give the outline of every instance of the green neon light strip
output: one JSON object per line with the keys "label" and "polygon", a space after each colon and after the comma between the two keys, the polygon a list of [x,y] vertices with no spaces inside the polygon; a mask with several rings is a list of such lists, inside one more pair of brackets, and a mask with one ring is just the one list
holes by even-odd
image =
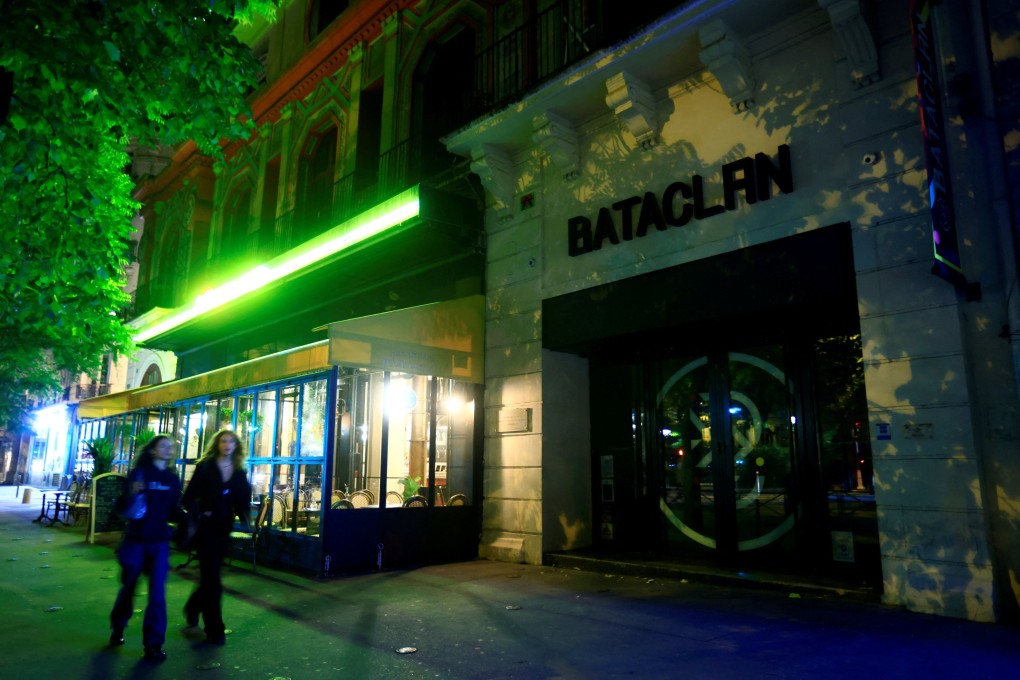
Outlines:
{"label": "green neon light strip", "polygon": [[419,214],[418,187],[413,187],[401,194],[339,225],[263,265],[258,266],[235,279],[200,295],[189,305],[179,308],[168,317],[138,332],[134,337],[135,343],[142,343],[169,331],[281,279],[414,217]]}

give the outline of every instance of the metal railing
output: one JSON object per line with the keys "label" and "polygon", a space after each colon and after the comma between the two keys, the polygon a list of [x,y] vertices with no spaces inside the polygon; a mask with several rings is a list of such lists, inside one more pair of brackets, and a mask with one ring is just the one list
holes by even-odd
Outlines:
{"label": "metal railing", "polygon": [[562,0],[541,12],[476,56],[475,63],[476,89],[483,99],[476,105],[481,109],[498,109],[521,97],[525,92],[601,47],[601,27],[589,3],[584,0]]}
{"label": "metal railing", "polygon": [[90,384],[78,384],[73,386],[72,392],[75,399],[85,399],[105,395],[110,392],[110,384],[103,384],[94,383]]}

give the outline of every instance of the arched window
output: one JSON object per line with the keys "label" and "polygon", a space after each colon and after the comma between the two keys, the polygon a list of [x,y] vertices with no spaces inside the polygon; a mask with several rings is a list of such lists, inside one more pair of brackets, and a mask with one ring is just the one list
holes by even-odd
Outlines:
{"label": "arched window", "polygon": [[468,27],[459,26],[447,32],[427,48],[418,65],[414,76],[413,107],[413,138],[416,143],[411,156],[417,163],[417,175],[427,177],[448,168],[458,160],[449,153],[440,139],[465,123],[480,111],[475,100],[474,73],[474,57],[476,46],[476,32]]}
{"label": "arched window", "polygon": [[298,167],[297,203],[295,211],[296,220],[294,242],[299,242],[316,234],[325,226],[331,213],[336,167],[338,132],[336,125],[331,125],[308,136],[303,145]]}
{"label": "arched window", "polygon": [[248,237],[251,226],[251,209],[252,191],[250,185],[243,185],[234,190],[226,202],[223,218],[222,240],[220,246],[221,257],[224,261],[233,262],[238,262],[248,258]]}
{"label": "arched window", "polygon": [[140,386],[154,385],[162,383],[161,372],[158,365],[154,363],[149,366],[143,375]]}

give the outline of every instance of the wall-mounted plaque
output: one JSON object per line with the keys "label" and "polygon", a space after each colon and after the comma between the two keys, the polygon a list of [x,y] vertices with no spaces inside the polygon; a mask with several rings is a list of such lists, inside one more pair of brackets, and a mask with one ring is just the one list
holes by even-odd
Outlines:
{"label": "wall-mounted plaque", "polygon": [[498,424],[497,429],[498,433],[506,433],[527,432],[531,432],[531,408],[503,408],[498,413]]}

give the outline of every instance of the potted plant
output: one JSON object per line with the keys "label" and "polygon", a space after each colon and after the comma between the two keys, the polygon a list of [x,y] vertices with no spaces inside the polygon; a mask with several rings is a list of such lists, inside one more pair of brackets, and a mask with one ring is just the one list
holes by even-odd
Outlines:
{"label": "potted plant", "polygon": [[134,436],[134,452],[137,453],[157,435],[153,429],[142,429]]}
{"label": "potted plant", "polygon": [[113,444],[106,438],[101,437],[85,441],[84,445],[86,453],[93,461],[92,477],[110,472],[112,468],[113,456]]}
{"label": "potted plant", "polygon": [[400,480],[399,483],[403,485],[403,491],[402,496],[405,501],[412,496],[416,495],[421,486],[420,481],[420,477],[416,477],[412,478],[409,476]]}

